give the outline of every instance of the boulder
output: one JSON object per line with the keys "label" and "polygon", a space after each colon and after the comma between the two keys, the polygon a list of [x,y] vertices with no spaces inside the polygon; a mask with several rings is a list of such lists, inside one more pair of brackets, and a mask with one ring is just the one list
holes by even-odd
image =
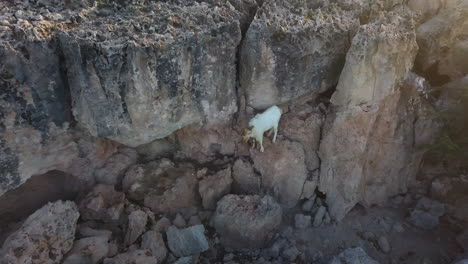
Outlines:
{"label": "boulder", "polygon": [[108,185],[96,185],[90,193],[81,201],[79,205],[81,217],[84,220],[98,220],[106,222],[118,222],[124,210],[125,194],[115,191],[114,186]]}
{"label": "boulder", "polygon": [[209,249],[209,245],[207,240],[204,234],[205,230],[204,225],[198,225],[190,227],[183,229],[179,229],[174,226],[169,227],[166,234],[167,236],[168,246],[172,253],[179,257],[185,257],[197,254],[205,251]]}
{"label": "boulder", "polygon": [[261,178],[262,188],[273,195],[284,207],[294,207],[298,202],[302,193],[304,184],[308,176],[307,169],[305,163],[305,154],[302,146],[298,143],[278,138],[275,144],[270,143],[269,139],[264,140],[265,153],[262,153],[257,150],[251,150],[251,156],[254,163],[254,167],[260,172]]}
{"label": "boulder", "polygon": [[193,168],[186,166],[179,167],[181,168],[171,167],[163,170],[163,173],[156,176],[149,174],[154,177],[147,178],[147,181],[142,185],[149,189],[144,198],[144,205],[149,208],[155,213],[176,213],[182,209],[198,205],[200,199],[197,191],[198,187],[198,183],[195,170]]}
{"label": "boulder", "polygon": [[260,192],[261,182],[261,178],[255,173],[253,168],[251,164],[247,161],[243,161],[242,159],[235,160],[232,170],[232,175],[233,179],[232,188],[235,193],[244,194],[256,194]]}
{"label": "boulder", "polygon": [[32,263],[36,264],[49,263],[61,263],[63,256],[72,248],[75,235],[76,226],[79,215],[77,206],[73,202],[67,201],[58,201],[53,203],[49,203],[38,210],[28,217],[17,231],[8,236],[0,250],[0,263]]}
{"label": "boulder", "polygon": [[95,171],[95,176],[96,182],[102,184],[115,185],[119,183],[124,175],[128,167],[136,163],[138,155],[136,151],[132,149],[128,148],[124,148],[117,153],[109,157],[104,166],[100,168]]}
{"label": "boulder", "polygon": [[144,250],[134,249],[118,255],[112,258],[108,258],[104,259],[103,264],[141,264],[158,263],[158,261],[156,257],[151,255],[150,251]]}
{"label": "boulder", "polygon": [[429,70],[432,66],[435,66],[438,74],[447,76],[454,80],[462,77],[468,73],[468,66],[464,58],[468,55],[467,44],[463,37],[468,30],[468,2],[464,1],[459,4],[444,10],[417,28],[417,40],[419,47],[419,51],[415,62],[418,69],[425,71]]}
{"label": "boulder", "polygon": [[250,196],[227,195],[218,202],[216,211],[213,217],[214,226],[217,232],[220,236],[221,242],[224,246],[237,250],[253,249],[263,247],[267,245],[278,230],[281,224],[282,216],[282,210],[280,205],[276,203],[272,197],[268,196],[261,197],[256,195]]}
{"label": "boulder", "polygon": [[349,47],[349,39],[357,29],[359,23],[352,15],[338,8],[327,8],[319,9],[316,2],[305,2],[296,0],[278,1],[266,1],[257,12],[254,19],[248,29],[242,44],[240,64],[240,83],[243,93],[245,93],[247,105],[257,109],[264,109],[276,104],[281,104],[300,97],[317,95],[336,84],[342,68],[346,52]]}
{"label": "boulder", "polygon": [[146,229],[146,225],[148,221],[148,217],[146,213],[144,211],[140,210],[136,210],[131,213],[128,217],[128,225],[124,243],[125,243],[126,247],[132,244],[137,240],[140,235],[144,233]]}
{"label": "boulder", "polygon": [[[321,162],[319,190],[327,195],[326,201],[331,216],[336,220],[341,220],[352,207],[358,202],[366,206],[385,203],[389,197],[406,192],[418,169],[424,151],[418,149],[425,144],[430,144],[431,137],[423,139],[418,137],[427,133],[434,135],[438,128],[426,118],[417,119],[420,113],[430,109],[424,95],[418,91],[418,85],[410,71],[417,51],[416,38],[413,21],[410,14],[403,10],[390,12],[373,23],[361,26],[352,43],[336,90],[331,99],[332,105],[323,130],[323,138],[320,145],[320,154]],[[418,134],[423,127],[426,132]]]}
{"label": "boulder", "polygon": [[[129,6],[117,14],[121,17],[121,23],[115,23],[115,15],[99,17],[101,27],[95,25],[93,19],[84,19],[72,29],[59,33],[59,37],[68,73],[74,118],[85,127],[95,136],[109,138],[128,146],[135,147],[165,137],[184,126],[205,121],[209,124],[227,122],[237,110],[235,85],[236,77],[236,51],[241,39],[240,21],[241,14],[225,5],[215,6],[205,3],[192,2],[185,5],[176,5],[170,2],[152,2],[142,7]],[[112,29],[108,30],[107,24],[113,25]],[[90,27],[94,31],[88,35]]]}
{"label": "boulder", "polygon": [[410,220],[412,224],[418,227],[423,229],[428,230],[435,228],[439,223],[439,217],[443,216],[446,210],[446,206],[439,202],[429,199],[425,197],[421,197],[423,198],[419,199],[415,207],[410,214]]}
{"label": "boulder", "polygon": [[202,204],[205,209],[215,209],[217,201],[230,192],[231,188],[232,181],[231,172],[231,167],[226,168],[226,169],[219,171],[213,176],[208,176],[202,179],[199,183],[199,192],[202,199]]}
{"label": "boulder", "polygon": [[109,252],[108,238],[104,236],[98,237],[89,237],[83,238],[74,242],[72,249],[68,252],[63,263],[64,264],[72,264],[85,263],[96,264],[107,256]]}
{"label": "boulder", "polygon": [[144,249],[149,250],[152,254],[153,256],[157,258],[158,263],[163,263],[167,255],[167,249],[161,233],[154,231],[149,231],[142,235],[142,237],[141,248]]}
{"label": "boulder", "polygon": [[376,261],[367,255],[365,251],[361,248],[359,247],[355,247],[357,248],[350,248],[343,251],[338,255],[333,257],[331,261],[328,262],[328,264],[378,264],[380,263]]}

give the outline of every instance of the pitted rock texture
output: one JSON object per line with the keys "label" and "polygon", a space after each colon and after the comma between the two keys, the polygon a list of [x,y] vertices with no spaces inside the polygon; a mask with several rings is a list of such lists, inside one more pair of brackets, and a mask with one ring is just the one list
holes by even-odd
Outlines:
{"label": "pitted rock texture", "polygon": [[77,222],[79,215],[77,207],[73,202],[67,201],[58,201],[46,205],[28,217],[19,230],[10,235],[4,243],[0,251],[0,263],[7,263],[11,264],[20,263],[47,264],[60,263],[63,257],[72,247],[75,236],[75,231]]}
{"label": "pitted rock texture", "polygon": [[241,88],[245,94],[247,105],[257,109],[265,109],[272,105],[285,103],[303,96],[315,95],[326,90],[337,83],[338,79],[350,41],[359,24],[350,12],[346,12],[335,6],[317,10],[317,3],[292,0],[287,1],[267,1],[258,11],[246,34],[241,50],[240,71]]}
{"label": "pitted rock texture", "polygon": [[281,224],[282,218],[282,210],[280,205],[274,201],[273,197],[267,196],[261,197],[256,195],[252,196],[247,196],[227,195],[218,202],[216,211],[213,220],[216,231],[220,234],[223,245],[236,250],[241,250],[259,248],[264,247],[273,237]]}

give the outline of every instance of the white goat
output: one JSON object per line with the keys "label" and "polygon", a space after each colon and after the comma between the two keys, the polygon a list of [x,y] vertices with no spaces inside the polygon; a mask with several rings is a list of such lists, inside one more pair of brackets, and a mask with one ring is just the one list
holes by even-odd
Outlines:
{"label": "white goat", "polygon": [[260,145],[260,151],[264,153],[263,140],[263,136],[264,132],[269,131],[268,135],[269,137],[274,130],[274,136],[272,142],[275,143],[276,141],[277,134],[279,122],[282,112],[280,108],[276,106],[272,106],[262,113],[257,115],[249,121],[249,128],[244,129],[243,136],[243,140],[245,144],[252,138],[254,139],[253,146],[255,149],[255,142],[258,142]]}

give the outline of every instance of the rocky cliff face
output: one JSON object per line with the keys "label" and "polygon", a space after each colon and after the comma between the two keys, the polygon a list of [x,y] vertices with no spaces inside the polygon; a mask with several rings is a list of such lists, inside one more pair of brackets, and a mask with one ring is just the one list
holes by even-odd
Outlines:
{"label": "rocky cliff face", "polygon": [[[11,193],[31,177],[58,170],[77,178],[87,188],[100,183],[80,204],[82,217],[87,221],[108,221],[113,231],[127,225],[124,215],[138,215],[127,228],[133,244],[148,222],[154,221],[154,214],[179,215],[170,234],[199,238],[202,228],[186,229],[183,217],[196,223],[201,220],[192,218],[199,207],[213,214],[219,200],[227,194],[254,195],[231,198],[243,208],[259,209],[246,201],[262,204],[264,194],[279,214],[300,204],[315,215],[314,225],[343,219],[357,203],[367,207],[387,204],[390,197],[404,194],[418,182],[416,178],[427,144],[434,143],[442,124],[432,114],[449,108],[460,94],[451,91],[465,88],[468,29],[468,2],[433,0],[427,6],[415,1],[306,1],[298,0],[276,1],[233,0],[215,1],[65,1],[32,1],[0,2],[0,197],[7,192]],[[251,148],[241,142],[241,134],[250,117],[271,105],[280,105],[283,111],[277,144],[265,137],[265,154]],[[117,262],[132,257],[145,259],[145,251],[135,251],[113,256]],[[159,226],[154,229],[159,241],[164,228]],[[237,235],[241,228],[224,233]],[[242,242],[252,239],[241,234]],[[81,256],[77,246],[74,258]],[[150,244],[151,237],[147,234],[145,241]]]}

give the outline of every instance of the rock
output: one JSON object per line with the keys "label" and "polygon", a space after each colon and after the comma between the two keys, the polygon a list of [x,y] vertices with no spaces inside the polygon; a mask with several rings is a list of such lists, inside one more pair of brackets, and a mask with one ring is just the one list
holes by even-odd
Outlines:
{"label": "rock", "polygon": [[390,245],[386,237],[383,236],[379,238],[378,241],[377,240],[379,246],[382,251],[382,252],[387,253],[389,253],[391,249]]}
{"label": "rock", "polygon": [[115,191],[114,187],[110,185],[96,185],[92,191],[81,201],[79,205],[81,217],[84,220],[100,220],[106,222],[117,222],[124,210],[125,194]]}
{"label": "rock", "polygon": [[60,263],[65,253],[72,249],[76,226],[79,215],[77,207],[73,202],[67,201],[58,201],[53,203],[49,203],[38,210],[28,217],[17,231],[8,236],[0,250],[0,263]]}
{"label": "rock", "polygon": [[[297,107],[282,117],[282,122],[280,122],[280,130],[284,136],[293,141],[296,141],[300,143],[304,149],[305,155],[305,162],[308,170],[311,171],[318,169],[320,165],[318,156],[318,152],[321,134],[321,128],[324,121],[324,117],[318,110],[306,105],[302,105],[301,107]],[[310,184],[317,185],[317,179]],[[312,191],[316,191],[314,187]]]}
{"label": "rock", "polygon": [[289,262],[294,262],[296,259],[300,254],[299,250],[294,246],[293,246],[284,250],[281,255],[282,255],[283,258]]}
{"label": "rock", "polygon": [[144,211],[140,210],[136,210],[131,213],[128,217],[128,224],[127,231],[125,237],[125,245],[128,246],[132,244],[137,240],[139,236],[145,232],[148,219],[147,215]]}
{"label": "rock", "polygon": [[407,4],[410,9],[414,12],[419,13],[423,16],[423,19],[431,17],[437,13],[442,8],[444,4],[444,0],[431,0],[427,1],[419,0],[409,0]]}
{"label": "rock", "polygon": [[331,222],[331,218],[328,212],[326,212],[324,217],[323,222],[325,224],[330,224]]}
{"label": "rock", "polygon": [[261,180],[262,186],[268,193],[272,193],[280,202],[282,206],[289,207],[295,206],[299,200],[302,193],[303,187],[307,177],[307,170],[305,164],[305,155],[302,146],[298,143],[285,140],[278,138],[276,144],[271,144],[269,139],[263,142],[265,149],[264,153],[257,151],[251,151],[251,155],[254,162],[254,166],[261,174]]}
{"label": "rock", "polygon": [[108,238],[104,236],[99,237],[88,237],[75,241],[71,250],[67,254],[63,263],[66,264],[80,263],[75,261],[81,258],[81,260],[85,259],[88,260],[84,263],[90,263],[94,264],[99,262],[107,256],[109,252]]}
{"label": "rock", "polygon": [[[66,170],[78,156],[78,147],[68,128],[72,120],[71,109],[67,95],[67,83],[64,79],[60,67],[58,51],[56,45],[52,45],[39,41],[20,41],[19,45],[13,44],[14,40],[6,40],[0,44],[0,60],[2,64],[0,68],[0,114],[0,195],[21,185],[33,175],[40,175],[52,170]],[[11,30],[7,26],[8,30],[1,30],[0,35]],[[21,34],[25,39],[29,38]]]}
{"label": "rock", "polygon": [[104,259],[103,264],[139,264],[158,263],[157,259],[154,255],[153,257],[150,252],[146,250],[142,250],[136,249],[135,250],[131,250],[124,253],[119,254],[116,256],[112,258],[108,258]]}
{"label": "rock", "polygon": [[197,192],[197,181],[196,174],[193,168],[186,167],[177,168],[173,167],[162,170],[162,173],[156,177],[150,178],[149,183],[147,181],[145,187],[148,188],[148,192],[145,196],[144,201],[144,205],[150,208],[155,213],[175,213],[184,208],[195,206],[199,203],[199,198]]}
{"label": "rock", "polygon": [[[417,67],[423,71],[427,70],[431,67],[435,65],[438,74],[448,76],[453,80],[460,78],[467,74],[467,65],[462,59],[466,54],[466,44],[462,37],[468,29],[468,4],[465,2],[442,11],[438,15],[433,17],[417,28],[417,39],[419,47],[419,51],[415,62]],[[452,30],[444,30],[449,28]]]}
{"label": "rock", "polygon": [[258,11],[246,33],[241,50],[240,65],[240,85],[246,95],[247,105],[257,109],[265,109],[272,105],[284,103],[303,96],[312,96],[324,91],[337,83],[346,52],[349,46],[348,37],[353,35],[358,25],[358,21],[339,8],[324,8],[318,12],[316,3],[297,3],[297,5],[305,5],[301,8],[294,8],[296,0],[266,2]]}
{"label": "rock", "polygon": [[164,217],[160,218],[153,227],[152,229],[157,232],[165,233],[170,226],[171,226],[171,222],[168,218]]}
{"label": "rock", "polygon": [[[235,10],[229,9],[227,5],[217,6],[206,4],[181,5],[165,2],[147,4],[148,9],[134,8],[122,13],[122,24],[115,24],[111,33],[105,24],[113,24],[114,15],[101,17],[102,27],[93,25],[91,20],[82,20],[74,30],[59,33],[59,38],[68,72],[73,74],[68,75],[75,119],[97,137],[106,137],[128,146],[135,147],[167,136],[185,126],[205,121],[210,125],[228,121],[233,113],[237,112],[235,84],[236,80],[236,51],[241,39],[240,20],[242,15]],[[81,33],[85,28],[92,28],[96,31],[95,38]],[[169,18],[176,15],[180,20],[176,21]],[[135,25],[142,25],[134,30]],[[96,36],[102,36],[102,41]]]}
{"label": "rock", "polygon": [[142,156],[143,161],[147,161],[146,162],[155,160],[159,158],[163,157],[175,152],[177,148],[175,144],[170,140],[166,138],[162,139],[159,139],[143,145],[137,146],[136,150],[140,156]]}
{"label": "rock", "polygon": [[195,258],[192,256],[187,256],[189,257],[185,257],[179,258],[176,262],[175,260],[174,264],[195,264],[197,263],[196,258]]}
{"label": "rock", "polygon": [[184,218],[178,213],[175,218],[173,222],[174,225],[178,228],[184,228],[188,225],[187,224]]}
{"label": "rock", "polygon": [[204,225],[198,225],[179,230],[179,229],[173,226],[169,227],[167,234],[167,239],[169,248],[176,256],[183,257],[189,256],[203,252],[209,249],[208,242],[204,234],[205,230]]}
{"label": "rock", "polygon": [[285,239],[279,239],[275,241],[272,246],[268,248],[263,251],[263,256],[268,259],[274,258],[278,258],[279,255],[282,250],[288,243],[289,242]]}
{"label": "rock", "polygon": [[163,237],[161,233],[154,231],[148,231],[142,235],[141,249],[145,249],[151,252],[153,256],[157,258],[157,263],[164,263],[162,262],[166,259],[167,253],[167,249],[163,239]]}
{"label": "rock", "polygon": [[405,229],[404,229],[403,225],[399,223],[395,223],[392,228],[393,232],[400,233],[404,232]]}
{"label": "rock", "polygon": [[112,232],[108,230],[99,230],[91,228],[87,226],[80,225],[77,229],[78,233],[82,237],[104,237],[108,239],[106,240],[110,240],[112,236]]}
{"label": "rock", "polygon": [[[413,19],[405,9],[389,12],[374,22],[362,26],[354,38],[336,90],[331,99],[332,107],[324,126],[320,150],[321,164],[319,190],[327,195],[326,201],[331,218],[341,220],[358,202],[366,207],[385,204],[389,197],[405,192],[416,174],[424,152],[418,146],[431,143],[419,138],[418,128],[424,127],[425,123],[417,124],[419,114],[427,105],[417,90],[417,86],[413,81],[415,76],[410,74],[417,48]],[[429,123],[425,128],[426,131],[436,132],[438,128]],[[412,105],[413,100],[419,100],[421,105]],[[347,186],[344,190],[341,186]]]}
{"label": "rock", "polygon": [[325,207],[324,206],[320,206],[317,212],[314,217],[313,226],[316,227],[320,226],[325,215],[327,211]]}
{"label": "rock", "polygon": [[315,200],[316,199],[310,199],[306,201],[305,201],[302,206],[302,210],[305,212],[311,212],[313,208]]}
{"label": "rock", "polygon": [[199,192],[202,199],[202,204],[205,209],[212,209],[216,208],[216,204],[219,199],[230,192],[232,182],[231,173],[231,168],[229,167],[216,173],[215,175],[206,177],[199,182]]}
{"label": "rock", "polygon": [[444,205],[436,201],[431,200],[425,197],[423,197],[418,200],[414,210],[410,213],[410,220],[412,224],[423,229],[429,230],[435,228],[439,223],[439,217],[445,214],[446,209]]}
{"label": "rock", "polygon": [[255,194],[260,192],[261,183],[259,175],[256,175],[252,166],[249,162],[239,159],[235,161],[232,169],[232,173],[233,181],[232,188],[234,192],[241,194]]}
{"label": "rock", "polygon": [[311,216],[307,215],[300,214],[296,214],[295,217],[295,227],[298,229],[305,229],[311,225]]}
{"label": "rock", "polygon": [[193,215],[195,216],[191,216],[188,222],[188,226],[192,226],[197,225],[203,224],[202,223],[198,215]]}
{"label": "rock", "polygon": [[370,241],[372,241],[376,239],[376,237],[374,233],[370,231],[367,231],[363,233],[362,236],[365,240]]}
{"label": "rock", "polygon": [[225,246],[236,250],[261,248],[266,245],[277,231],[281,224],[282,216],[282,209],[269,195],[262,198],[258,196],[247,196],[227,195],[218,202],[216,211],[213,217],[214,226],[221,239],[221,243]]}
{"label": "rock", "polygon": [[380,263],[374,260],[375,259],[370,258],[362,248],[358,247],[354,248],[350,248],[343,251],[337,256],[334,256],[330,262],[327,263],[329,264],[378,264]]}
{"label": "rock", "polygon": [[95,171],[95,178],[97,183],[112,185],[119,183],[128,167],[136,163],[138,155],[136,151],[132,149],[128,148],[124,148],[117,153],[111,156],[106,162],[103,167]]}
{"label": "rock", "polygon": [[[301,196],[302,199],[315,199],[315,192],[317,188],[318,183],[318,172],[313,174],[317,176],[317,177],[313,177],[311,180],[306,180],[304,184],[303,190]],[[309,178],[310,179],[310,175]]]}

